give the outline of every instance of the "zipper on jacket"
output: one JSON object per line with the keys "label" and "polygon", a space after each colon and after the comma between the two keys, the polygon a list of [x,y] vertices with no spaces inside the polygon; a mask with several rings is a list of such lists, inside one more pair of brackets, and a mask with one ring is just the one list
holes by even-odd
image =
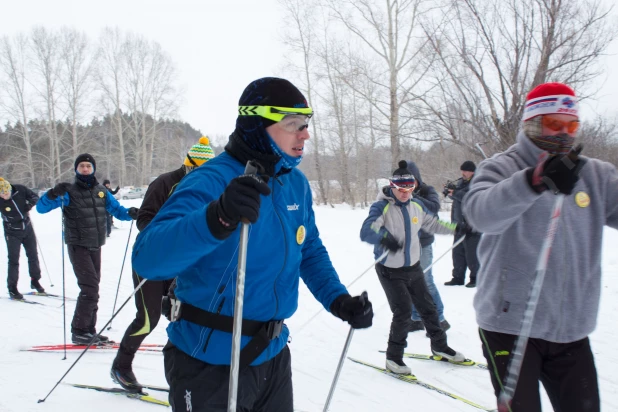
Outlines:
{"label": "zipper on jacket", "polygon": [[24,231],[26,227],[25,224],[24,217],[19,208],[15,202],[13,198],[13,196],[11,196],[11,200],[14,205],[16,210],[17,210],[20,215],[22,219],[22,228]]}
{"label": "zipper on jacket", "polygon": [[287,257],[287,238],[284,225],[283,220],[278,212],[276,208],[275,203],[274,191],[275,185],[273,184],[272,196],[273,208],[281,224],[284,240],[284,261],[281,269],[275,278],[273,285],[273,289],[275,297],[276,306],[275,311],[273,318],[274,319],[278,311],[278,297],[276,287],[276,283],[279,277],[283,271],[286,265]]}
{"label": "zipper on jacket", "polygon": [[[205,353],[210,339],[214,331],[215,330],[211,328],[208,335],[203,348],[203,352]],[[224,303],[225,301],[225,297],[223,297],[219,306],[217,310],[216,314],[220,314],[221,311]]]}
{"label": "zipper on jacket", "polygon": [[[91,190],[90,188],[91,198],[92,202],[95,216],[95,224],[97,231],[97,243],[99,243],[98,238],[99,240],[100,235],[100,231],[98,223],[99,220],[97,211],[96,202],[96,201],[93,190],[94,190],[94,186]],[[100,244],[99,247],[101,246]]]}

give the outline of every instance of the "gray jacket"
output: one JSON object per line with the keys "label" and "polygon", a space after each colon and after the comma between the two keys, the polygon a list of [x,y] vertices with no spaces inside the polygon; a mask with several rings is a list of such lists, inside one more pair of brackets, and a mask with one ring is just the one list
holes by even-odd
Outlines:
{"label": "gray jacket", "polygon": [[[477,291],[474,300],[477,321],[481,328],[491,331],[513,334],[519,333],[539,257],[556,197],[549,190],[539,194],[532,190],[527,182],[525,169],[535,166],[541,151],[520,131],[517,143],[504,152],[482,162],[477,170],[464,204],[464,212],[471,225],[483,233],[478,249],[478,255],[481,267],[477,280]],[[594,159],[587,159],[573,193],[565,199],[548,263],[544,282],[532,327],[531,337],[559,343],[573,342],[584,338],[595,329],[601,290],[601,253],[604,224],[618,229],[618,173],[614,165]]]}
{"label": "gray jacket", "polygon": [[384,251],[379,242],[389,233],[402,244],[403,248],[395,253],[391,252],[380,262],[385,266],[392,268],[398,268],[412,266],[420,260],[420,248],[419,231],[422,229],[429,233],[446,234],[453,234],[456,228],[455,224],[442,221],[427,211],[423,204],[412,199],[405,203],[401,203],[393,196],[389,187],[385,187],[379,194],[376,202],[371,206],[368,217],[364,222],[361,229],[361,240],[375,245],[374,252],[376,260]]}

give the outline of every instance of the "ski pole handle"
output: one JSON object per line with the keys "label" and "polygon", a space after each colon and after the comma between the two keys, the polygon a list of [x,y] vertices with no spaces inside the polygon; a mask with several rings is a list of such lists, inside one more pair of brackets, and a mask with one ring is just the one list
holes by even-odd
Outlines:
{"label": "ski pole handle", "polygon": [[[246,175],[257,175],[258,170],[258,166],[256,162],[254,160],[250,160],[248,161],[247,161],[244,173]],[[241,221],[244,224],[250,224],[250,222],[247,218],[243,217],[242,216]]]}

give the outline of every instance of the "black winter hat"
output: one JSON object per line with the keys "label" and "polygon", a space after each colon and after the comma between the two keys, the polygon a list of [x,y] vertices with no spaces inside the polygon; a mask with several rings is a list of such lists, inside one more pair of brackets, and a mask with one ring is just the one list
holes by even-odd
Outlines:
{"label": "black winter hat", "polygon": [[[273,77],[266,77],[251,82],[244,90],[239,100],[239,106],[274,106],[292,108],[307,108],[308,104],[306,99],[299,89],[287,80]],[[273,154],[269,138],[265,128],[270,126],[277,122],[258,116],[238,116],[236,123],[236,130],[247,144],[253,149],[263,153]]]}
{"label": "black winter hat", "polygon": [[468,160],[461,164],[460,170],[463,171],[475,172],[476,168],[476,166],[474,162]]}
{"label": "black winter hat", "polygon": [[86,153],[85,153],[77,156],[77,157],[74,164],[74,170],[76,171],[79,164],[79,163],[84,162],[89,162],[92,164],[93,168],[93,173],[96,172],[96,163],[94,159],[90,154]]}
{"label": "black winter hat", "polygon": [[105,179],[103,182],[103,185],[110,184],[111,184],[110,180],[109,179]]}
{"label": "black winter hat", "polygon": [[393,177],[410,176],[414,176],[408,168],[407,162],[404,160],[402,160],[398,162],[398,169],[394,170],[392,175]]}

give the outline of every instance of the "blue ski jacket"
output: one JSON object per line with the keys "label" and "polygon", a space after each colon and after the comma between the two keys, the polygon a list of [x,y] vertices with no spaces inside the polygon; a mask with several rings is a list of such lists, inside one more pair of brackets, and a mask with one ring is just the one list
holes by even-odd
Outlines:
{"label": "blue ski jacket", "polygon": [[[149,225],[139,235],[133,249],[133,267],[140,276],[152,280],[177,279],[176,296],[180,301],[210,312],[233,317],[240,232],[240,226],[226,240],[219,240],[212,235],[207,224],[206,211],[210,202],[217,200],[232,179],[244,173],[245,166],[228,152],[224,152],[185,177]],[[259,321],[283,320],[292,316],[297,309],[299,281],[301,277],[315,297],[328,311],[335,298],[348,292],[340,280],[320,239],[312,207],[312,194],[306,177],[297,168],[268,181],[272,192],[269,196],[262,196],[259,220],[250,226],[247,256],[243,318]],[[170,323],[167,330],[169,339],[177,348],[193,357],[210,364],[230,365],[232,333],[204,327],[181,319]],[[282,331],[251,365],[259,365],[276,356],[287,344],[289,332],[285,324]],[[242,335],[241,346],[245,346],[252,338]],[[276,171],[281,169],[280,161],[276,166]]]}

